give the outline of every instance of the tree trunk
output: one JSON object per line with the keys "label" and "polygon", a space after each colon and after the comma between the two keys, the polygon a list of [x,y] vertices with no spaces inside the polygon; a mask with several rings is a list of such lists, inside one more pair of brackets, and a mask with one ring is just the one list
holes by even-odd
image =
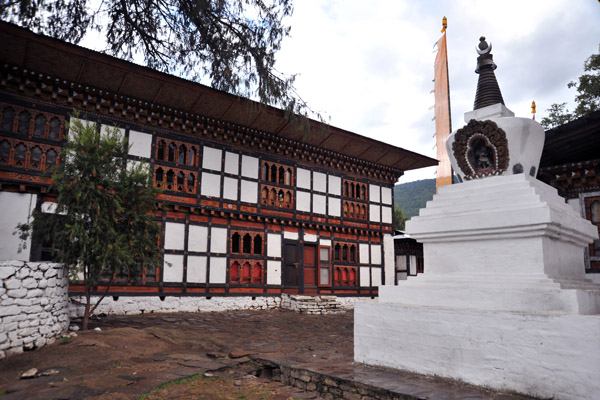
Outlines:
{"label": "tree trunk", "polygon": [[88,329],[88,325],[90,314],[91,297],[90,293],[91,291],[91,286],[87,285],[86,285],[85,289],[86,299],[85,309],[83,319],[82,326],[82,330],[86,330]]}

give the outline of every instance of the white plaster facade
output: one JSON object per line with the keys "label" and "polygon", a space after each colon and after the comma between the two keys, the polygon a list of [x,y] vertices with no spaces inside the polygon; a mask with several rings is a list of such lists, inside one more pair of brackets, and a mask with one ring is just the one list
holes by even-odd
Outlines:
{"label": "white plaster facade", "polygon": [[[32,222],[31,215],[36,205],[37,195],[33,194],[5,192],[0,192],[0,209],[5,210],[0,216],[0,226],[3,227],[0,231],[0,260],[17,260],[28,261],[31,245],[31,238],[27,239],[23,244],[18,236],[13,234],[19,223],[28,223]],[[18,248],[23,245],[23,250],[19,253]]]}

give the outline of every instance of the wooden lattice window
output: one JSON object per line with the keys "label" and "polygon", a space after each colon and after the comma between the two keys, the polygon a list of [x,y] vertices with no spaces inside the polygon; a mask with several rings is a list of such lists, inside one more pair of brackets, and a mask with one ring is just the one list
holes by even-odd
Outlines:
{"label": "wooden lattice window", "polygon": [[4,131],[12,133],[13,129],[14,122],[15,110],[14,109],[10,107],[5,107],[2,113],[2,120],[1,127],[2,131]]}
{"label": "wooden lattice window", "polygon": [[35,121],[33,136],[37,138],[43,138],[45,133],[46,123],[46,118],[44,115],[40,114],[36,116]]}
{"label": "wooden lattice window", "polygon": [[360,182],[348,180],[345,179],[343,185],[343,196],[347,198],[366,201],[367,199],[367,184]]}
{"label": "wooden lattice window", "polygon": [[17,133],[20,135],[24,136],[28,136],[30,127],[31,115],[28,111],[24,110],[19,114],[18,125]]}

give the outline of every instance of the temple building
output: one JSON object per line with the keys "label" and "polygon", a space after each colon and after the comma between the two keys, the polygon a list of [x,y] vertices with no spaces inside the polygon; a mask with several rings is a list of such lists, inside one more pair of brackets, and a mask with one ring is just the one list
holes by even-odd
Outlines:
{"label": "temple building", "polygon": [[[63,161],[60,154],[68,133],[66,126],[74,109],[80,111],[80,118],[98,124],[100,130],[115,126],[130,140],[129,161],[147,163],[154,175],[154,185],[164,191],[157,198],[156,220],[163,226],[164,265],[145,268],[142,276],[132,280],[124,276],[111,285],[112,296],[278,296],[285,293],[375,297],[378,285],[394,280],[393,205],[393,186],[404,171],[435,165],[437,160],[310,119],[308,130],[302,130],[285,116],[283,111],[122,60],[25,30],[12,24],[0,23],[1,60],[0,101],[0,204],[2,211],[0,259],[42,260],[50,256],[43,243],[31,243],[25,252],[17,253],[19,239],[12,234],[18,222],[26,222],[35,208],[51,213],[54,194],[46,170]],[[71,294],[82,293],[82,288],[73,284]]]}

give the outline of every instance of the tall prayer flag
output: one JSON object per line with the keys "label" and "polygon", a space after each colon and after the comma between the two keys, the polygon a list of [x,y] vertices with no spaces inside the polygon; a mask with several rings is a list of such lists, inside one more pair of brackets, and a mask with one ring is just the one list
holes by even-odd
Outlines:
{"label": "tall prayer flag", "polygon": [[447,48],[446,41],[446,18],[444,17],[442,36],[437,42],[438,54],[437,52],[434,67],[435,116],[437,157],[439,162],[436,174],[436,191],[441,186],[452,184],[452,171],[450,161],[446,149],[446,141],[451,131],[450,106],[448,70]]}

